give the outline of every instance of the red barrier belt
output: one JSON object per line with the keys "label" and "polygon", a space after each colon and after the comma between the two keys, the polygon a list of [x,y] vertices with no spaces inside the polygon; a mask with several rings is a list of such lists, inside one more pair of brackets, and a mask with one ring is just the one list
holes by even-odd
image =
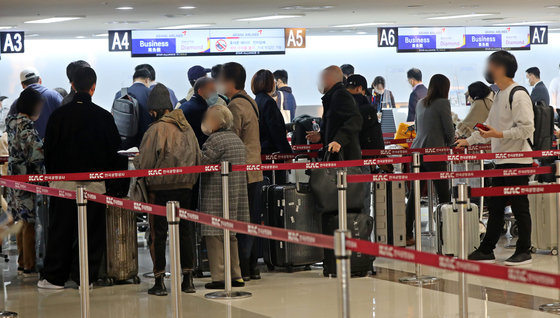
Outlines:
{"label": "red barrier belt", "polygon": [[[560,275],[482,263],[465,260],[459,260],[452,257],[433,254],[356,239],[348,239],[347,248],[355,252],[430,266],[442,269],[534,285],[556,288],[560,288]],[[179,208],[179,217],[183,219],[222,229],[228,229],[234,232],[270,239],[323,248],[333,248],[333,237],[321,234],[304,232],[248,223],[212,216],[208,214]],[[167,211],[165,207],[106,196],[85,191],[88,200],[133,211],[165,216]],[[75,198],[75,192],[38,186],[10,180],[0,179],[0,185],[32,192],[70,199]],[[560,185],[554,185],[559,191]]]}
{"label": "red barrier belt", "polygon": [[319,150],[323,148],[323,145],[321,144],[310,144],[308,145],[292,145],[292,150],[296,151],[309,150]]}
{"label": "red barrier belt", "polygon": [[548,150],[544,151],[513,152],[493,153],[471,154],[438,155],[432,155],[423,157],[424,162],[430,162],[453,161],[461,161],[468,160],[466,161],[481,160],[509,159],[528,158],[551,157],[560,156],[560,150]]}
{"label": "red barrier belt", "polygon": [[478,197],[485,196],[483,197],[496,196],[505,196],[528,195],[533,194],[556,193],[560,193],[560,184],[538,184],[540,185],[517,186],[494,187],[476,188],[471,188],[471,197]]}
{"label": "red barrier belt", "polygon": [[[438,147],[434,148],[400,149],[390,149],[376,150],[370,149],[366,150],[362,150],[362,156],[389,155],[408,155],[414,153],[426,154],[443,153],[449,153],[452,149],[455,154],[456,153],[464,153],[464,149],[457,148],[453,149],[446,147]],[[467,151],[471,151],[490,150],[490,145],[475,145],[467,148]]]}
{"label": "red barrier belt", "polygon": [[397,157],[393,158],[384,158],[366,159],[356,160],[340,161],[318,162],[296,163],[261,164],[249,165],[232,165],[232,171],[254,171],[277,170],[311,169],[334,168],[353,167],[362,166],[381,165],[401,163],[410,163],[413,159],[410,157]]}
{"label": "red barrier belt", "polygon": [[415,140],[412,138],[407,138],[405,139],[388,139],[384,140],[385,145],[400,144],[409,144],[413,142]]}
{"label": "red barrier belt", "polygon": [[265,154],[261,155],[261,160],[265,161],[278,160],[288,160],[296,158],[298,156],[306,156],[309,158],[317,158],[319,153],[315,152],[308,152],[310,153],[300,154],[289,153],[283,154]]}
{"label": "red barrier belt", "polygon": [[[552,173],[553,171],[552,167],[541,167],[537,168],[527,168],[505,169],[480,170],[474,171],[448,172],[432,172],[412,173],[390,174],[379,174],[357,175],[347,175],[347,183],[379,182],[394,181],[430,180],[456,179],[469,178],[496,177],[508,177],[515,176],[534,175]],[[493,189],[491,188],[483,188],[486,189]]]}

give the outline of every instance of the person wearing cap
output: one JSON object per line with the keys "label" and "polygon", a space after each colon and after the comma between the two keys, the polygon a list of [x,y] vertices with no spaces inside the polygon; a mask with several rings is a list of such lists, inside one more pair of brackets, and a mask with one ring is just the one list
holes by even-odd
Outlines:
{"label": "person wearing cap", "polygon": [[7,117],[9,112],[9,108],[8,107],[3,105],[5,100],[9,97],[5,96],[1,96],[0,94],[0,133],[2,133],[6,131],[6,127],[5,120]]}
{"label": "person wearing cap", "polygon": [[[134,160],[134,164],[137,169],[154,169],[200,165],[201,159],[201,154],[197,139],[182,110],[178,109],[174,110],[170,101],[168,89],[162,84],[156,84],[149,95],[148,108],[154,122],[143,137],[139,154]],[[151,204],[164,205],[170,201],[178,201],[181,208],[192,209],[192,189],[198,179],[198,174],[184,174],[180,175],[168,175],[145,178]],[[147,292],[152,295],[163,296],[168,294],[164,283],[166,264],[166,247],[168,224],[165,216],[150,215],[149,219],[150,225],[150,249],[153,254],[155,283]],[[186,293],[195,293],[195,288],[193,282],[194,256],[194,227],[191,222],[181,219],[179,224],[180,240],[180,261],[183,274],[182,291]]]}
{"label": "person wearing cap", "polygon": [[349,76],[347,79],[346,88],[352,94],[361,114],[363,121],[362,128],[359,137],[361,149],[384,149],[384,144],[381,126],[378,119],[376,106],[372,105],[366,94],[368,85],[366,78],[361,75],[354,74]]}
{"label": "person wearing cap", "polygon": [[[149,71],[150,75],[148,85],[151,91],[152,90],[158,82],[156,80],[156,72],[154,68],[149,64],[140,64],[135,67],[135,71],[137,71],[141,69],[145,69]],[[177,105],[178,101],[178,100],[175,93],[174,92],[171,88],[167,87],[172,105]]]}
{"label": "person wearing cap", "polygon": [[[96,89],[97,76],[93,68],[85,67],[75,71],[72,86],[76,93],[72,102],[57,109],[51,116],[48,123],[44,143],[45,167],[47,173],[56,174],[126,170],[128,165],[127,158],[118,154],[121,142],[112,114],[91,101]],[[49,289],[62,289],[69,278],[79,284],[78,247],[76,200],[50,196],[49,213],[49,227],[42,279],[38,283],[38,288]],[[87,217],[89,281],[96,282],[106,249],[106,224],[105,219],[106,205],[87,200]],[[123,181],[116,179],[109,180],[83,181],[78,182],[68,181],[53,181],[48,184],[53,188],[75,191],[77,186],[84,185],[89,192],[114,196],[113,185]]]}
{"label": "person wearing cap", "polygon": [[188,92],[186,97],[182,99],[178,102],[177,107],[181,106],[181,105],[190,100],[195,93],[194,85],[198,79],[207,77],[207,74],[211,72],[211,69],[205,68],[199,65],[195,65],[188,70],[187,74],[188,80],[191,86],[191,87]]}
{"label": "person wearing cap", "polygon": [[[60,107],[63,97],[56,91],[49,89],[42,85],[42,79],[38,70],[32,67],[29,67],[20,72],[20,81],[23,89],[30,87],[34,89],[40,93],[44,100],[44,106],[38,119],[34,123],[35,127],[38,132],[40,137],[44,139],[48,120],[51,115],[56,109]],[[16,115],[18,111],[16,106],[17,102],[17,98],[11,106],[9,111],[9,115]]]}

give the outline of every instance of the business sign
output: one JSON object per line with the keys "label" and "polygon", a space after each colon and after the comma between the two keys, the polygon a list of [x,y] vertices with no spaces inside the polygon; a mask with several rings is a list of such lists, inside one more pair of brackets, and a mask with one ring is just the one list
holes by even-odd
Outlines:
{"label": "business sign", "polygon": [[377,36],[378,34],[377,40],[378,38],[378,47],[397,47],[398,28],[378,28],[377,31],[378,31]]}
{"label": "business sign", "polygon": [[0,32],[0,53],[24,53],[25,49],[24,42],[24,32]]}
{"label": "business sign", "polygon": [[397,48],[398,52],[431,52],[455,50],[461,48],[464,44],[464,28],[458,27],[435,27],[431,28],[399,28],[398,35],[398,44]]}
{"label": "business sign", "polygon": [[517,26],[515,27],[469,27],[465,28],[466,45],[461,49],[466,50],[499,50],[503,49],[508,50],[530,50],[530,42],[529,27],[525,26]]}
{"label": "business sign", "polygon": [[530,29],[531,44],[534,45],[539,45],[548,44],[548,26],[531,26]]}
{"label": "business sign", "polygon": [[270,54],[284,54],[286,48],[285,33],[284,29],[213,29],[209,30],[133,30],[131,34],[131,51],[132,57],[154,57],[177,56],[218,55],[247,55]]}
{"label": "business sign", "polygon": [[110,52],[116,52],[131,51],[131,47],[130,43],[131,37],[131,31],[127,30],[123,31],[108,31],[108,43]]}
{"label": "business sign", "polygon": [[285,47],[288,48],[305,48],[306,46],[306,29],[304,28],[286,28],[285,30],[284,28],[285,36]]}

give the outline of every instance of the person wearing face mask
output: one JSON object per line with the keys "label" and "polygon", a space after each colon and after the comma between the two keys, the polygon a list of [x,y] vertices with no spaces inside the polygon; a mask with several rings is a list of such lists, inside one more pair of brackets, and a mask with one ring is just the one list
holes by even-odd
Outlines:
{"label": "person wearing face mask", "polygon": [[407,122],[411,122],[415,121],[416,107],[419,101],[425,97],[426,97],[428,90],[422,82],[422,73],[420,69],[416,68],[411,68],[413,69],[408,70],[407,74],[408,82],[413,88],[409,98],[408,109]]}
{"label": "person wearing face mask", "polygon": [[343,149],[343,160],[356,160],[361,159],[361,152],[359,136],[363,120],[353,96],[345,87],[343,83],[344,76],[342,70],[337,66],[329,66],[322,71],[318,87],[319,92],[325,96],[322,97],[323,109],[323,113],[320,132],[312,131],[308,132],[306,138],[312,143],[317,143],[321,142],[326,146],[328,151],[338,153]]}
{"label": "person wearing face mask", "polygon": [[196,136],[200,147],[202,146],[208,137],[201,131],[201,125],[203,117],[209,106],[215,105],[219,99],[216,89],[216,85],[214,79],[206,77],[202,77],[193,84],[194,93],[190,100],[185,102],[179,107],[183,112],[185,117],[188,121]]}
{"label": "person wearing face mask", "polygon": [[384,108],[395,108],[396,106],[395,100],[393,94],[390,90],[386,89],[386,83],[385,79],[381,76],[376,76],[372,84],[373,91],[372,98],[372,103],[376,108],[379,113]]}
{"label": "person wearing face mask", "polygon": [[548,90],[545,85],[540,78],[540,69],[536,67],[532,67],[526,70],[526,83],[532,87],[533,87],[531,94],[531,98],[534,104],[542,101],[546,105],[550,105],[550,96]]}
{"label": "person wearing face mask", "polygon": [[476,124],[485,122],[488,117],[489,112],[493,104],[495,93],[491,90],[489,86],[480,81],[470,84],[468,87],[467,97],[471,105],[471,106],[467,115],[462,121],[457,124],[455,134],[457,137],[468,138],[475,131],[474,128]]}
{"label": "person wearing face mask", "polygon": [[[500,92],[495,97],[493,105],[485,122],[487,129],[475,131],[469,138],[457,140],[457,146],[464,147],[475,144],[491,142],[492,153],[511,152],[523,152],[532,150],[531,145],[535,129],[534,120],[533,104],[530,97],[526,91],[516,89],[519,85],[513,80],[518,67],[515,57],[507,51],[497,51],[490,55],[487,62],[487,70],[485,76],[487,83],[494,83],[500,88]],[[468,256],[469,260],[487,262],[495,262],[494,250],[502,232],[504,221],[504,209],[509,202],[518,225],[519,233],[515,253],[505,261],[505,265],[513,266],[531,263],[531,216],[529,212],[529,203],[527,195],[492,197],[488,201],[489,215],[487,227],[487,232],[479,248]],[[496,159],[496,169],[509,169],[531,167],[534,158]],[[493,177],[491,187],[528,185],[529,176]]]}
{"label": "person wearing face mask", "polygon": [[[287,139],[286,131],[283,116],[275,101],[271,96],[275,89],[273,73],[268,70],[263,69],[256,72],[251,81],[251,86],[252,92],[256,95],[255,100],[259,109],[259,125],[261,149],[261,154],[271,154],[276,152],[285,153],[292,153],[291,147]],[[283,184],[287,181],[285,171],[266,171],[264,174],[272,181],[272,173],[276,173],[276,180],[277,184]]]}
{"label": "person wearing face mask", "polygon": [[[209,136],[202,148],[202,155],[201,164],[206,165],[220,164],[223,160],[235,165],[243,165],[246,161],[245,145],[233,130],[234,121],[232,113],[227,107],[220,105],[210,106],[206,113],[202,125],[202,131]],[[224,255],[223,230],[214,227],[202,225],[201,232],[206,242],[212,282],[205,285],[206,289],[224,289]],[[230,219],[246,222],[250,221],[249,212],[249,206],[247,190],[247,173],[234,171],[229,173],[229,207]],[[201,211],[217,217],[223,217],[222,196],[222,180],[219,172],[201,174],[201,190],[200,194],[201,202]],[[232,232],[230,238],[232,282],[232,287],[241,287],[245,285],[241,272],[237,238]]]}

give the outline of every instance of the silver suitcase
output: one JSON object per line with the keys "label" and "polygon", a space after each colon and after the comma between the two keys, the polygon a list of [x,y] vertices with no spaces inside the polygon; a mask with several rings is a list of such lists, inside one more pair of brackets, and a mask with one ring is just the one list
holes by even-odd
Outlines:
{"label": "silver suitcase", "polygon": [[374,192],[375,232],[376,242],[386,244],[402,247],[406,246],[406,222],[405,185],[403,181],[397,182],[378,182],[374,183]]}
{"label": "silver suitcase", "polygon": [[[437,208],[438,228],[438,253],[443,255],[458,256],[458,245],[460,234],[458,230],[459,222],[459,214],[457,208],[457,206],[451,203],[439,204]],[[467,254],[472,253],[480,244],[480,233],[478,207],[476,204],[471,203],[468,207],[465,216],[465,229]]]}
{"label": "silver suitcase", "polygon": [[106,274],[107,284],[111,285],[116,282],[131,280],[136,284],[141,283],[138,274],[138,252],[137,229],[136,216],[135,212],[126,210],[116,207],[108,206],[106,220],[107,230],[107,261]]}
{"label": "silver suitcase", "polygon": [[[532,226],[532,233],[531,237],[532,245],[532,252],[539,250],[551,251],[552,255],[557,255],[558,251],[557,237],[557,219],[558,207],[555,193],[547,193],[545,194],[536,194],[528,195]],[[530,182],[530,185],[538,185],[538,182]]]}

